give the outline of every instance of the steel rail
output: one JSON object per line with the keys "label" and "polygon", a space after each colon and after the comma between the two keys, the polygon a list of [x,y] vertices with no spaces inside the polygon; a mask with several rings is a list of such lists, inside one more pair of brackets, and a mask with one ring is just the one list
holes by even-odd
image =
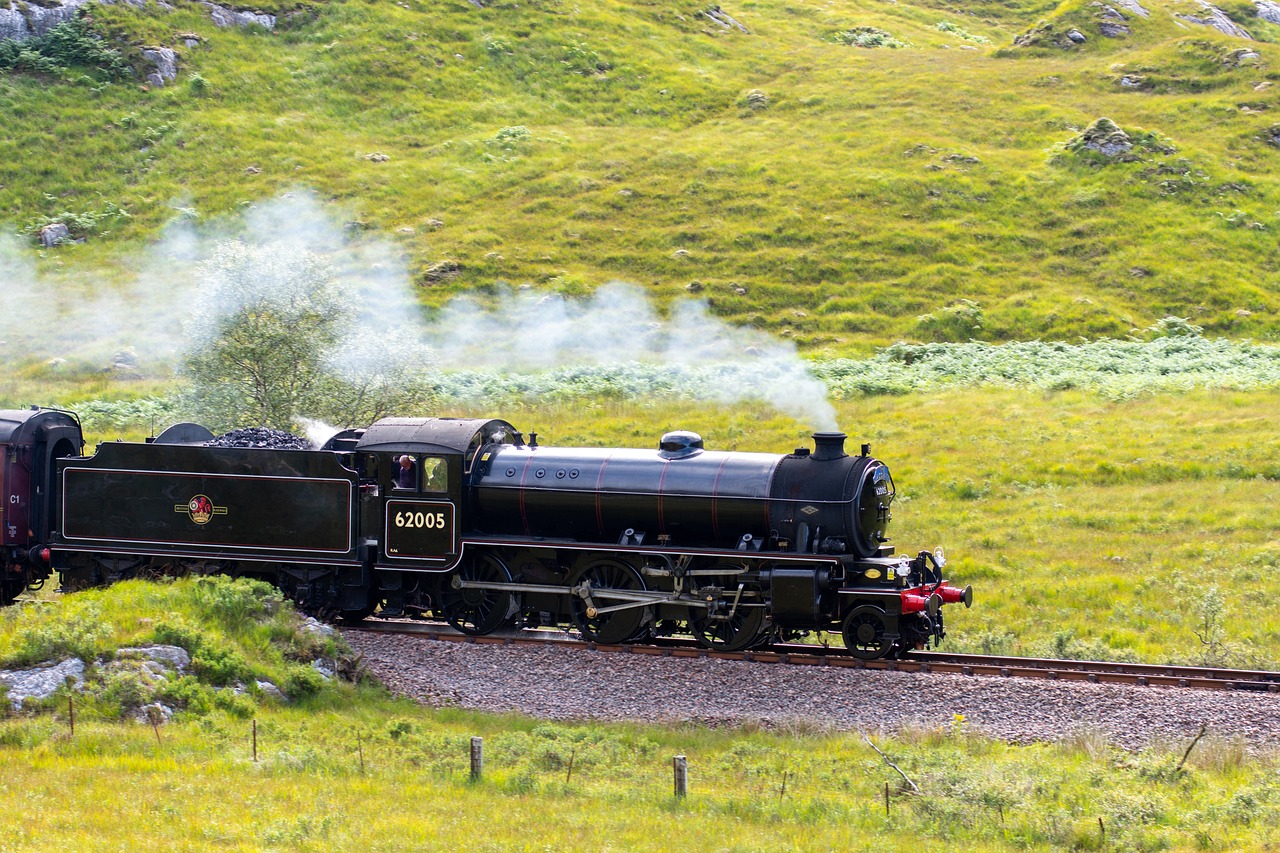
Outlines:
{"label": "steel rail", "polygon": [[342,630],[413,635],[428,640],[474,644],[509,645],[541,645],[575,649],[665,657],[728,660],[761,663],[899,672],[951,674],[982,677],[1016,677],[1118,685],[1258,692],[1280,692],[1280,672],[1117,662],[1065,660],[918,652],[905,659],[864,660],[850,656],[842,647],[786,643],[745,651],[729,652],[706,648],[692,640],[664,639],[643,643],[606,644],[583,640],[560,630],[508,630],[480,636],[464,634],[442,623],[377,619],[344,626]]}

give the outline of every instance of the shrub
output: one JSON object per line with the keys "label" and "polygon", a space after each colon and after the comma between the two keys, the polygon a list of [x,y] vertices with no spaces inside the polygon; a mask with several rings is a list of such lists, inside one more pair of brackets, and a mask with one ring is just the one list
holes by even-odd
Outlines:
{"label": "shrub", "polygon": [[73,67],[96,69],[113,80],[122,77],[130,70],[119,51],[112,48],[82,19],[76,19],[59,25],[44,35],[21,42],[9,41],[0,42],[0,69],[50,74]]}
{"label": "shrub", "polygon": [[[131,217],[126,209],[112,202],[106,202],[100,211],[65,211],[30,221],[25,229],[27,234],[37,235],[44,226],[54,224],[62,224],[67,227],[73,238],[81,238],[93,233],[100,232],[103,225]],[[46,195],[46,201],[54,201],[53,197]]]}
{"label": "shrub", "polygon": [[292,699],[299,699],[319,693],[324,687],[326,682],[323,676],[310,666],[300,665],[289,666],[281,685],[283,692]]}
{"label": "shrub", "polygon": [[970,33],[954,24],[947,21],[942,21],[936,24],[936,30],[955,35],[963,39],[982,44],[989,44],[989,39],[983,36]]}
{"label": "shrub", "polygon": [[191,666],[193,671],[207,683],[221,686],[245,681],[251,677],[251,672],[247,663],[241,655],[230,648],[215,646],[206,640],[201,643],[198,651],[192,652]]}
{"label": "shrub", "polygon": [[900,41],[884,30],[867,26],[859,26],[845,31],[837,32],[832,39],[838,43],[863,48],[876,48],[880,47],[901,48],[908,46],[904,42]]}
{"label": "shrub", "polygon": [[613,68],[611,64],[603,59],[585,43],[576,41],[562,47],[561,62],[573,72],[584,76],[601,75]]}
{"label": "shrub", "polygon": [[983,328],[984,316],[979,304],[967,299],[962,299],[956,304],[944,307],[938,311],[918,317],[916,325],[922,337],[929,337],[935,340],[957,342],[971,340],[979,336]]}
{"label": "shrub", "polygon": [[112,625],[106,622],[99,606],[91,602],[68,600],[55,611],[43,614],[18,629],[13,645],[13,650],[5,662],[9,666],[22,666],[75,656],[87,663],[106,650],[107,643],[114,631]]}

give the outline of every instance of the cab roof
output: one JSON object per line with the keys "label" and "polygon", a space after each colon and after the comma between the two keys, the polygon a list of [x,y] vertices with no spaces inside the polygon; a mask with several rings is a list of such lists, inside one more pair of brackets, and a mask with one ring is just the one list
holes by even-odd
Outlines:
{"label": "cab roof", "polygon": [[516,435],[514,427],[506,421],[494,419],[436,418],[383,418],[365,430],[356,447],[357,451],[422,452],[466,454],[483,444],[498,443],[511,443]]}

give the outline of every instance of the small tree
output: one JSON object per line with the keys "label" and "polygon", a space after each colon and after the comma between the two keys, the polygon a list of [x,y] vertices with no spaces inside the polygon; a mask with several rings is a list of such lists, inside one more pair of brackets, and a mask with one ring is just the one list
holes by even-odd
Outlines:
{"label": "small tree", "polygon": [[311,408],[311,397],[324,375],[327,354],[345,337],[356,307],[337,285],[330,266],[310,251],[278,245],[254,246],[236,242],[222,243],[198,271],[198,296],[192,315],[183,326],[191,346],[184,360],[184,371],[191,381],[193,401],[202,415],[220,426],[257,425],[287,430],[296,416]]}
{"label": "small tree", "polygon": [[357,425],[370,423],[384,416],[426,414],[438,400],[437,390],[429,372],[436,362],[435,353],[408,328],[374,328],[364,330],[327,355],[325,373],[318,386],[311,415],[331,424]]}
{"label": "small tree", "polygon": [[1217,586],[1210,586],[1196,605],[1197,625],[1193,630],[1201,644],[1201,663],[1206,666],[1219,666],[1227,664],[1234,653],[1226,639],[1225,616],[1226,610],[1224,597]]}

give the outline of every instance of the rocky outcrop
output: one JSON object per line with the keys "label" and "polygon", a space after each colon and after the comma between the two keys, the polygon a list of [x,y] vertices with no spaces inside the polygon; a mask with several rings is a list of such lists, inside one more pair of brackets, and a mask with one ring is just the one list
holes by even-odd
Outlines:
{"label": "rocky outcrop", "polygon": [[158,88],[163,87],[177,78],[177,54],[173,49],[162,47],[146,47],[141,50],[142,57],[154,67],[145,77],[149,84]]}
{"label": "rocky outcrop", "polygon": [[1110,119],[1104,117],[1098,119],[1085,130],[1074,142],[1074,146],[1097,152],[1108,157],[1118,157],[1129,153],[1133,147],[1130,137]]}
{"label": "rocky outcrop", "polygon": [[85,665],[80,659],[70,658],[57,663],[24,670],[0,671],[0,685],[7,687],[7,697],[15,710],[21,709],[24,702],[29,699],[38,701],[48,699],[61,687],[70,681],[78,688],[84,683]]}
{"label": "rocky outcrop", "polygon": [[1235,22],[1224,12],[1216,6],[1206,2],[1201,2],[1202,15],[1198,17],[1191,15],[1180,15],[1176,17],[1189,22],[1211,27],[1226,35],[1249,40],[1253,40],[1252,36]]}
{"label": "rocky outcrop", "polygon": [[81,7],[87,4],[90,0],[55,0],[49,5],[38,5],[17,0],[0,0],[0,40],[12,40],[21,41],[34,37],[43,36],[55,27],[73,19]]}
{"label": "rocky outcrop", "polygon": [[225,28],[230,27],[244,27],[256,25],[268,29],[274,29],[277,20],[276,16],[258,12],[238,11],[209,2],[200,3],[209,13],[216,26]]}
{"label": "rocky outcrop", "polygon": [[1139,16],[1145,18],[1149,17],[1149,12],[1135,0],[1114,0],[1114,4],[1125,11]]}
{"label": "rocky outcrop", "polygon": [[136,659],[143,661],[146,667],[157,674],[162,674],[166,671],[175,670],[180,673],[185,673],[191,664],[190,654],[182,647],[171,645],[153,645],[141,647],[130,647],[120,648],[116,653],[116,660]]}
{"label": "rocky outcrop", "polygon": [[[9,40],[21,41],[44,35],[58,25],[73,19],[81,8],[92,0],[44,0],[39,4],[15,0],[0,0],[0,41]],[[274,29],[277,21],[276,16],[259,12],[241,11],[206,1],[201,4],[208,12],[215,25],[222,27],[260,26],[267,29]],[[173,11],[173,6],[163,0],[96,0],[109,6],[119,2],[137,8],[153,5],[167,11]]]}
{"label": "rocky outcrop", "polygon": [[1258,18],[1264,21],[1272,23],[1280,23],[1280,3],[1272,2],[1272,0],[1255,0],[1256,13]]}
{"label": "rocky outcrop", "polygon": [[698,12],[698,15],[714,22],[726,30],[731,30],[735,27],[745,34],[749,34],[749,30],[745,26],[722,11],[720,5],[713,5],[704,10]]}
{"label": "rocky outcrop", "polygon": [[1257,51],[1246,48],[1242,48],[1230,52],[1227,56],[1223,58],[1222,63],[1225,67],[1234,69],[1242,67],[1255,65],[1261,62],[1261,55]]}

